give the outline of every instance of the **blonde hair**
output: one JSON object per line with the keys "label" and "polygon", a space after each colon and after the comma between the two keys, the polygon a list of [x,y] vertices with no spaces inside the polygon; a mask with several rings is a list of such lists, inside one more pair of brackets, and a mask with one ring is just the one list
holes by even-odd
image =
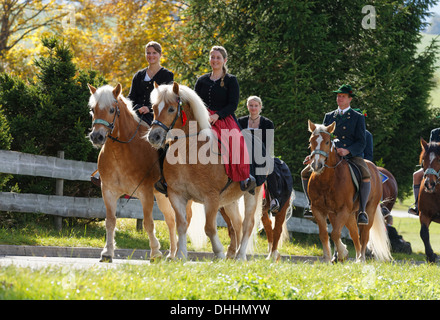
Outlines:
{"label": "blonde hair", "polygon": [[[222,46],[213,46],[210,51],[211,54],[214,51],[218,51],[222,55],[225,60],[229,57],[228,56],[226,49]],[[221,78],[221,82],[220,86],[223,87],[224,87],[224,79],[228,71],[226,64],[226,62],[225,62],[222,67],[223,71],[223,75]]]}
{"label": "blonde hair", "polygon": [[263,108],[263,104],[261,98],[257,96],[249,96],[247,100],[246,106],[247,105],[248,105],[251,100],[257,101],[260,105],[262,109]]}
{"label": "blonde hair", "polygon": [[150,41],[150,42],[146,44],[145,49],[146,52],[147,48],[152,47],[153,47],[154,50],[160,54],[162,54],[162,49],[161,45],[157,42],[153,41]]}

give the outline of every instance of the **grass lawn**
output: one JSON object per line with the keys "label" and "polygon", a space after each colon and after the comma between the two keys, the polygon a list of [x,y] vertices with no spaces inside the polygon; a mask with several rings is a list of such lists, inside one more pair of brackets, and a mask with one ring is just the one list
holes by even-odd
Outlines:
{"label": "grass lawn", "polygon": [[[269,260],[257,259],[245,262],[233,261],[207,261],[203,263],[176,261],[171,262],[161,261],[145,265],[121,265],[111,268],[93,267],[89,269],[73,269],[65,266],[41,268],[22,268],[11,266],[0,269],[0,300],[21,299],[55,300],[98,299],[199,300],[296,300],[375,300],[440,299],[440,275],[437,264],[410,264],[410,260],[424,260],[423,245],[418,235],[419,229],[418,219],[395,217],[395,226],[405,239],[411,242],[415,253],[411,255],[393,254],[395,260],[409,260],[402,262],[380,263],[375,261],[359,264],[350,261],[333,265],[321,263],[293,263],[285,261],[276,264]],[[91,247],[103,247],[105,238],[105,227],[103,221],[87,223],[81,220],[65,226],[61,232],[54,231],[49,218],[36,217],[28,219],[25,227],[0,227],[0,244],[53,245]],[[136,231],[134,219],[118,219],[116,238],[118,248],[149,248],[146,233]],[[317,235],[293,234],[280,250],[282,254],[322,256],[322,251]],[[168,233],[165,222],[157,222],[157,233],[163,249],[169,248]],[[440,248],[440,225],[431,225],[431,238],[434,249]],[[264,235],[259,235],[256,246],[256,253],[266,253],[267,241]],[[219,236],[226,247],[229,241],[226,228],[219,228]],[[350,253],[350,257],[354,257],[353,248],[346,239]],[[209,242],[200,251],[211,251]],[[190,242],[188,250],[194,250]]]}
{"label": "grass lawn", "polygon": [[[53,229],[50,216],[28,215],[26,223],[20,222],[19,224],[0,227],[0,244],[52,246],[85,247],[93,247],[102,248],[105,243],[105,221],[90,222],[86,220],[70,220],[66,219],[62,231],[58,232]],[[410,259],[415,260],[425,260],[424,247],[419,235],[420,224],[417,218],[404,218],[394,217],[394,223],[395,227],[405,240],[411,243],[413,251],[413,255],[399,254],[393,254],[394,258],[400,260]],[[145,232],[136,231],[136,221],[132,219],[117,219],[116,243],[117,248],[138,249],[149,249],[149,241]],[[319,256],[323,255],[320,241],[317,235],[292,233],[289,241],[284,243],[280,249],[281,254],[290,255],[304,255]],[[165,250],[169,248],[169,236],[166,224],[162,221],[156,221],[156,234],[161,244],[161,248]],[[433,223],[430,228],[432,246],[435,252],[440,252],[440,225]],[[264,233],[258,236],[254,248],[254,253],[267,254],[267,240]],[[225,249],[229,243],[229,239],[226,228],[219,228],[219,235]],[[209,240],[202,248],[194,247],[189,239],[188,250],[199,251],[211,251],[211,246]],[[355,256],[354,249],[350,240],[344,240],[350,252],[350,258]]]}

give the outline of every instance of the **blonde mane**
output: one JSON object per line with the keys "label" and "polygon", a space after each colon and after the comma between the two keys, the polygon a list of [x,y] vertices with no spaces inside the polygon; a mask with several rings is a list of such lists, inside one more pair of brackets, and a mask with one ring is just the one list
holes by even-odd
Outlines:
{"label": "blonde mane", "polygon": [[[108,108],[114,104],[115,100],[113,93],[114,88],[109,85],[104,85],[96,90],[96,92],[90,96],[88,104],[89,108],[92,110],[98,105],[100,110],[104,110],[104,109]],[[139,118],[136,113],[133,109],[132,101],[126,98],[121,94],[118,97],[126,106],[129,112],[137,122],[139,122]]]}
{"label": "blonde mane", "polygon": [[[209,116],[209,113],[204,103],[195,91],[184,85],[179,85],[179,95],[181,100],[184,105],[189,104],[195,118],[199,125],[201,129],[210,129],[211,126],[208,120]],[[173,91],[173,85],[160,85],[159,87],[154,89],[151,94],[150,98],[152,104],[158,104],[163,101],[166,105],[176,101],[178,97]]]}

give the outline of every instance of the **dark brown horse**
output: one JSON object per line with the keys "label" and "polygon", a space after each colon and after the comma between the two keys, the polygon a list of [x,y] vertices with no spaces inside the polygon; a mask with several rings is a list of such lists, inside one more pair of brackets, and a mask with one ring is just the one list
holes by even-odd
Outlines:
{"label": "dark brown horse", "polygon": [[420,235],[425,247],[425,252],[428,262],[436,262],[437,257],[431,246],[429,236],[429,227],[432,222],[440,223],[440,187],[436,187],[440,182],[440,143],[434,142],[427,143],[422,137],[421,140],[422,151],[420,155],[420,163],[423,167],[424,171],[424,177],[422,181],[419,196],[419,217],[421,225]]}
{"label": "dark brown horse", "polygon": [[328,217],[333,228],[331,237],[336,247],[338,260],[344,260],[348,255],[348,251],[341,240],[342,227],[347,226],[355,247],[357,261],[365,261],[365,255],[367,244],[371,245],[374,256],[377,260],[391,260],[389,241],[379,204],[382,196],[382,188],[378,170],[372,162],[366,160],[371,176],[371,189],[366,208],[370,224],[357,226],[356,215],[359,208],[359,200],[353,201],[355,197],[355,188],[351,178],[348,163],[337,154],[331,135],[335,127],[335,122],[328,126],[313,124],[309,119],[309,131],[312,133],[310,139],[312,173],[308,185],[308,192],[311,202],[311,210],[319,228],[319,234],[323,247],[325,261],[330,262],[331,256],[327,225]]}
{"label": "dark brown horse", "polygon": [[388,178],[385,182],[382,183],[383,191],[382,201],[381,206],[387,208],[390,213],[397,199],[398,193],[398,188],[396,180],[394,176],[386,169],[382,167],[377,167],[378,170]]}

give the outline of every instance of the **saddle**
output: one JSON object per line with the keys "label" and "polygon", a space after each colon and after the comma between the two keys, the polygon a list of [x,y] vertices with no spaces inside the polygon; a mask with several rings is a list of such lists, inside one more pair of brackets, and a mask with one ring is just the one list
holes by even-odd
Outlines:
{"label": "saddle", "polygon": [[360,198],[360,185],[362,182],[362,177],[361,172],[358,166],[353,162],[349,159],[346,159],[347,163],[348,163],[351,177],[355,188],[355,192],[353,200],[354,203],[359,196]]}

